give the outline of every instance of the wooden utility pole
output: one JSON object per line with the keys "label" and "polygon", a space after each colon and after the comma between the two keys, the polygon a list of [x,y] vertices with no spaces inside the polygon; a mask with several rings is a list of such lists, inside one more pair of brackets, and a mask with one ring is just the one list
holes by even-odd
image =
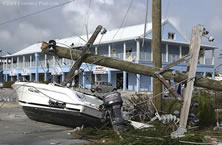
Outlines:
{"label": "wooden utility pole", "polygon": [[[161,0],[152,0],[152,48],[153,62],[153,66],[157,68],[161,68],[162,66],[162,56],[161,39]],[[159,79],[155,78],[153,78],[153,96],[157,96],[154,99],[154,103],[159,111],[160,110],[161,110],[162,95],[158,95],[162,93],[162,84]]]}
{"label": "wooden utility pole", "polygon": [[192,34],[190,46],[190,54],[191,58],[188,63],[188,67],[187,72],[189,81],[187,81],[187,84],[184,93],[184,102],[181,110],[180,117],[180,122],[178,130],[172,133],[171,135],[174,137],[182,137],[186,131],[187,122],[189,113],[192,96],[193,87],[195,79],[197,66],[198,61],[198,57],[200,49],[200,44],[204,29],[205,28],[201,25],[197,25],[199,26],[193,27],[192,32]]}
{"label": "wooden utility pole", "polygon": [[102,29],[102,26],[100,25],[98,26],[97,27],[95,31],[88,41],[87,43],[83,48],[83,50],[80,55],[79,58],[72,67],[68,74],[67,75],[65,79],[62,83],[62,85],[64,85],[65,86],[68,82],[69,84],[76,75],[75,72],[77,69],[78,71],[80,67],[86,54],[89,50],[89,49],[93,44],[99,33]]}
{"label": "wooden utility pole", "polygon": [[[159,69],[149,66],[141,64],[134,63],[117,59],[109,57],[101,56],[88,53],[87,53],[83,60],[83,62],[91,64],[101,65],[102,66],[112,68],[137,74],[145,75],[146,76],[155,77],[155,72],[159,71]],[[71,50],[71,54],[69,48],[56,46],[55,51],[56,52],[51,52],[49,48],[48,47],[48,43],[44,42],[43,41],[41,49],[42,49],[43,54],[44,53],[48,55],[57,56],[61,58],[64,58],[76,60],[79,58],[82,51],[74,49]],[[222,81],[218,81],[205,78],[196,77],[195,80],[194,85],[200,87],[206,88],[208,89],[222,91]],[[180,82],[185,80],[189,77],[186,74],[182,73],[176,72],[174,79],[175,82]],[[162,73],[162,75],[166,80],[170,80],[172,76],[172,71],[167,71]],[[71,56],[72,53],[72,58]]]}

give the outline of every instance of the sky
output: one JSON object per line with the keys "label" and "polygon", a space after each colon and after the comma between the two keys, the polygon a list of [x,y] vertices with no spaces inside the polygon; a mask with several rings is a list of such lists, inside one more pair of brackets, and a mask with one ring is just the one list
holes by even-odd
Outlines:
{"label": "sky", "polygon": [[[97,25],[101,25],[109,30],[120,27],[127,10],[129,7],[131,0],[55,0],[0,0],[0,48],[6,52],[14,53],[32,44],[53,39],[59,39],[72,36],[84,34],[85,33],[84,24],[88,21],[88,31],[92,33]],[[209,32],[209,34],[215,38],[215,41],[211,44],[218,47],[215,53],[215,67],[222,63],[218,58],[222,47],[222,0],[162,0],[162,19],[169,19],[181,33],[190,39],[192,27],[202,23]],[[133,0],[125,20],[122,26],[127,26],[144,23],[145,19],[146,5],[146,0]],[[68,1],[73,1],[69,3],[25,18],[12,21],[11,20],[36,12],[60,5]],[[148,21],[151,22],[152,14],[151,12],[152,8],[152,0],[149,0],[148,15]],[[203,38],[203,42],[206,42],[206,38]]]}

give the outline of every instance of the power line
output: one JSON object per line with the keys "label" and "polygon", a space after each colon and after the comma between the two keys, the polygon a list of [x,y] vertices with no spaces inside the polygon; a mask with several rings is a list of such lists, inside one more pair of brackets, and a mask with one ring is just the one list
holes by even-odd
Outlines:
{"label": "power line", "polygon": [[23,19],[27,17],[29,17],[43,12],[56,8],[70,3],[75,1],[76,0],[72,0],[61,4],[56,5],[52,7],[50,7],[46,9],[32,13],[19,17],[13,19],[0,23],[0,26],[10,23],[14,22],[15,21],[19,21],[17,20]]}
{"label": "power line", "polygon": [[[93,0],[90,0],[88,8],[85,16],[84,19],[81,30],[81,34],[83,34],[84,28],[84,24],[85,26],[86,24],[88,29],[88,24],[89,14],[90,9],[92,1]],[[80,43],[80,38],[79,41],[78,43]],[[89,34],[85,34],[87,35]],[[88,37],[89,36],[87,36],[87,37]]]}
{"label": "power line", "polygon": [[116,33],[114,35],[112,40],[114,40],[115,36],[117,35],[119,31],[122,27],[127,17],[129,11],[132,5],[133,1],[134,0],[131,0],[131,1],[125,14],[120,26]]}

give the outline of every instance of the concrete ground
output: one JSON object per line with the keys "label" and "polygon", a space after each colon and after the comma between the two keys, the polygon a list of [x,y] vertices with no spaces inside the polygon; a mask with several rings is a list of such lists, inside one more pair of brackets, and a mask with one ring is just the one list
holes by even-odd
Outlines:
{"label": "concrete ground", "polygon": [[[76,139],[70,133],[74,130],[71,128],[44,123],[37,122],[29,119],[24,113],[19,105],[15,102],[0,102],[0,145],[68,145],[85,144],[89,143],[87,141]],[[5,97],[9,97],[8,95],[14,92],[10,89],[0,89],[0,98]],[[16,95],[12,95],[11,97],[16,97]]]}

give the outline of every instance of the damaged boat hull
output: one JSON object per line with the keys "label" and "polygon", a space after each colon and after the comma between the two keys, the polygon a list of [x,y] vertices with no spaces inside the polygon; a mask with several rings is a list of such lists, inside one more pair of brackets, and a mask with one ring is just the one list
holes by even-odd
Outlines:
{"label": "damaged boat hull", "polygon": [[22,107],[26,115],[31,119],[37,121],[66,126],[73,127],[78,127],[83,125],[86,126],[98,127],[102,125],[101,121],[102,113],[99,109],[99,106],[104,102],[97,97],[91,95],[79,92],[69,88],[58,86],[51,84],[45,84],[25,82],[17,82],[11,87],[16,91],[18,98],[19,103]]}
{"label": "damaged boat hull", "polygon": [[87,126],[94,127],[100,127],[102,123],[101,123],[100,119],[86,115],[76,111],[69,111],[54,109],[42,108],[36,107],[22,106],[23,110],[28,117],[33,120],[41,122],[49,123],[53,124],[66,126],[71,127],[76,127],[80,126],[89,127]]}

